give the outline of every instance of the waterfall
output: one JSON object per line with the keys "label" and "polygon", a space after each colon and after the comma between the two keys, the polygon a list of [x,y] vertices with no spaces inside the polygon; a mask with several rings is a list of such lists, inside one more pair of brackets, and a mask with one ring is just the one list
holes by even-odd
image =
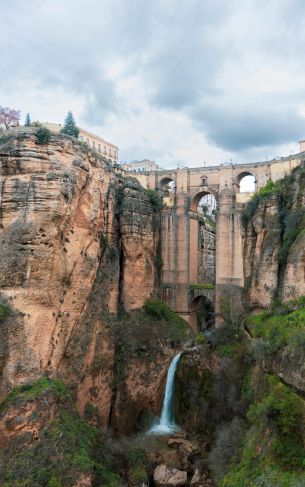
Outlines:
{"label": "waterfall", "polygon": [[181,354],[181,352],[172,359],[167,375],[165,391],[162,409],[161,416],[159,422],[151,427],[151,429],[147,432],[150,434],[169,434],[179,430],[179,428],[175,421],[173,413],[174,380],[176,370]]}

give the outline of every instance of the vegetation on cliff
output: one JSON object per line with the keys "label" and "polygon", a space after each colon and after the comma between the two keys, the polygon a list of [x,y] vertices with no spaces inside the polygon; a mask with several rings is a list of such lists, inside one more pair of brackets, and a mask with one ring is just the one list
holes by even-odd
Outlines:
{"label": "vegetation on cliff", "polygon": [[155,323],[157,322],[159,326],[160,336],[161,340],[173,342],[177,345],[182,343],[187,337],[190,333],[190,329],[187,323],[165,303],[159,300],[153,299],[147,299],[144,304],[144,311],[145,315],[153,319]]}
{"label": "vegetation on cliff", "polygon": [[39,127],[36,132],[36,135],[38,144],[43,145],[47,144],[50,142],[51,138],[51,133],[49,129],[45,127]]}
{"label": "vegetation on cliff", "polygon": [[[175,399],[177,421],[185,428],[201,435],[210,446],[207,461],[220,487],[302,487],[305,482],[305,451],[304,447],[305,433],[304,429],[305,407],[304,398],[296,392],[271,370],[271,365],[276,366],[278,353],[283,350],[290,355],[301,354],[304,349],[304,298],[285,304],[275,303],[273,310],[256,315],[242,317],[237,324],[235,320],[229,320],[223,328],[214,330],[207,334],[196,355],[185,355],[182,359],[177,371]],[[265,366],[270,363],[270,372]],[[246,323],[248,332],[243,328]],[[258,353],[258,340],[260,344]]]}
{"label": "vegetation on cliff", "polygon": [[271,310],[266,310],[261,313],[249,316],[247,320],[247,324],[254,338],[257,339],[256,346],[260,343],[265,352],[266,357],[269,355],[273,355],[289,346],[295,353],[301,354],[305,357],[305,296],[284,304],[276,302]]}
{"label": "vegetation on cliff", "polygon": [[272,376],[268,378],[267,391],[263,397],[250,406],[247,414],[248,428],[244,440],[243,449],[240,457],[236,458],[234,463],[229,472],[220,483],[220,487],[301,487],[305,481],[305,459],[303,422],[305,415],[305,401],[284,385],[276,378]]}
{"label": "vegetation on cliff", "polygon": [[279,263],[283,265],[286,263],[287,256],[292,245],[300,234],[305,231],[305,214],[303,206],[303,199],[305,187],[305,167],[304,164],[292,170],[291,174],[275,182],[270,181],[255,194],[247,204],[241,214],[241,221],[245,228],[251,220],[252,222],[259,205],[267,201],[272,197],[276,197],[278,201],[280,221],[282,233],[281,244],[279,252]]}
{"label": "vegetation on cliff", "polygon": [[0,322],[4,320],[9,314],[11,310],[11,309],[8,303],[4,302],[0,302]]}
{"label": "vegetation on cliff", "polygon": [[78,415],[74,408],[74,398],[63,383],[58,380],[43,378],[37,382],[15,389],[1,406],[1,415],[3,419],[16,415],[15,424],[22,423],[24,411],[31,409],[31,415],[27,418],[25,428],[20,428],[12,438],[8,437],[5,446],[1,449],[0,456],[1,486],[6,487],[64,487],[73,486],[82,475],[94,477],[98,485],[106,485],[110,487],[118,485],[119,477],[110,470],[105,459],[104,444],[99,431],[90,425]]}
{"label": "vegetation on cliff", "polygon": [[22,400],[35,399],[46,393],[51,392],[63,398],[67,398],[68,392],[66,387],[63,382],[57,379],[51,379],[44,377],[33,383],[30,383],[19,386],[13,389],[11,393],[7,397],[0,405],[0,413],[3,413],[10,406],[17,402]]}
{"label": "vegetation on cliff", "polygon": [[213,290],[215,289],[215,285],[212,283],[200,283],[198,284],[190,284],[190,289],[198,289],[209,290]]}

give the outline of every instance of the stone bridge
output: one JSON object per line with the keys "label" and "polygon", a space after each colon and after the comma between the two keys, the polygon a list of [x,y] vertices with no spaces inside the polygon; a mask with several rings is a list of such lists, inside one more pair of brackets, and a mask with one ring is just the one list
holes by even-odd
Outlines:
{"label": "stone bridge", "polygon": [[[253,193],[240,193],[240,183],[243,177],[251,174],[255,179],[255,191],[257,191],[270,180],[275,181],[285,176],[304,159],[304,152],[287,158],[257,163],[226,165],[132,173],[144,187],[158,190],[164,199],[164,208],[162,212],[162,257],[163,261],[162,280],[163,299],[196,329],[200,299],[204,304],[215,305],[216,322],[221,323],[221,297],[225,291],[233,286],[238,289],[243,287],[244,282],[242,250],[242,239],[240,219],[240,212]],[[204,218],[196,211],[201,198],[208,194],[213,194],[217,202],[216,223],[214,230],[204,223]],[[209,242],[209,232],[214,234],[214,247],[201,244],[201,237]],[[174,189],[171,193],[165,191],[171,181]],[[211,268],[214,264],[214,273]]]}

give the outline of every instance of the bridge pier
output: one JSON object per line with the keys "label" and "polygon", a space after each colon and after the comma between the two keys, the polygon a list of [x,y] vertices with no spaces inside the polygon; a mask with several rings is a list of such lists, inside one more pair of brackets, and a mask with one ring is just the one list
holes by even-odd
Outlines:
{"label": "bridge pier", "polygon": [[[216,327],[223,322],[222,300],[228,298],[232,306],[236,304],[244,284],[241,228],[240,217],[241,210],[251,194],[239,193],[241,179],[248,174],[254,176],[257,191],[270,180],[276,181],[288,174],[304,160],[304,152],[294,156],[260,163],[214,166],[136,173],[132,173],[144,187],[162,191],[167,183],[172,181],[175,192],[163,200],[168,204],[162,211],[162,229],[161,233],[163,266],[162,277],[162,298],[187,321],[194,327],[194,310],[190,290],[198,285],[203,297],[207,292],[203,284],[214,284],[215,290],[213,297],[216,314]],[[201,195],[213,194],[217,201],[216,234],[216,277],[210,280],[214,282],[207,283],[208,272],[203,276],[199,269],[200,261],[202,267],[202,252],[206,252],[206,248],[200,248],[200,216],[196,211]]]}

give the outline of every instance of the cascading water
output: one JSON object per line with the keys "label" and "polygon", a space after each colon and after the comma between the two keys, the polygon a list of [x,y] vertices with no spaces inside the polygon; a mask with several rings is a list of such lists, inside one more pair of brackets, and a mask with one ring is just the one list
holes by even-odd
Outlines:
{"label": "cascading water", "polygon": [[179,430],[179,428],[175,421],[173,413],[174,380],[176,370],[181,354],[182,353],[178,353],[172,360],[169,367],[167,375],[165,391],[161,415],[159,422],[151,427],[147,434],[169,434],[175,432]]}

